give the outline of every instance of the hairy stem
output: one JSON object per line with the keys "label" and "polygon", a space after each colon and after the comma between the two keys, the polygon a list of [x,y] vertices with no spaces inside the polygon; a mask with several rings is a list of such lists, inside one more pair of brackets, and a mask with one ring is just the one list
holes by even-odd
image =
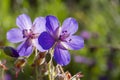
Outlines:
{"label": "hairy stem", "polygon": [[[38,80],[38,65],[35,65],[35,80]],[[38,53],[37,54],[37,49],[35,47],[35,57],[36,57]]]}
{"label": "hairy stem", "polygon": [[49,63],[48,66],[48,72],[49,80],[52,80],[51,73],[51,63]]}
{"label": "hairy stem", "polygon": [[38,66],[36,64],[35,69],[35,77],[36,79],[34,80],[38,80]]}
{"label": "hairy stem", "polygon": [[2,80],[6,80],[4,78],[4,69],[2,69]]}
{"label": "hairy stem", "polygon": [[49,80],[54,80],[53,77],[53,67],[55,66],[51,65],[54,63],[52,63],[53,53],[53,49],[52,49],[47,52],[51,55],[50,60],[48,64],[48,72]]}

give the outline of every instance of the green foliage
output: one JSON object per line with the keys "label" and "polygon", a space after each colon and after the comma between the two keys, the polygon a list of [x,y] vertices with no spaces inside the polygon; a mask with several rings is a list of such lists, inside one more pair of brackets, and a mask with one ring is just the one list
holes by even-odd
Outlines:
{"label": "green foliage", "polygon": [[[0,46],[16,46],[6,40],[6,32],[12,28],[17,27],[16,24],[16,18],[19,14],[24,13],[28,14],[32,19],[32,20],[36,17],[40,16],[53,15],[57,16],[58,18],[61,22],[66,18],[70,16],[76,18],[79,23],[79,30],[78,34],[80,34],[80,31],[84,30],[88,31],[91,35],[91,37],[89,40],[85,40],[85,48],[79,51],[72,51],[72,58],[71,62],[67,67],[66,65],[65,69],[70,71],[73,75],[79,71],[81,71],[84,75],[84,77],[80,80],[103,80],[99,78],[102,77],[106,77],[110,80],[120,80],[120,58],[119,60],[120,54],[119,55],[120,50],[120,46],[119,48],[120,40],[120,35],[119,37],[120,29],[120,1],[118,0],[0,0]],[[18,78],[18,80],[22,80],[24,76],[24,80],[34,80],[31,76],[32,70],[31,65],[28,65],[24,68],[24,72],[21,72]],[[95,61],[95,65],[90,65],[82,63],[78,63],[74,61],[74,55],[77,55],[85,57],[91,59]],[[2,50],[0,50],[0,60],[6,59],[8,67],[13,68],[15,60],[10,57],[6,56]],[[15,72],[12,70],[5,72],[9,74],[13,77],[15,76]],[[33,59],[33,54],[28,61],[31,64]],[[113,68],[109,68],[108,64],[109,60],[111,62],[111,66],[113,66]]]}

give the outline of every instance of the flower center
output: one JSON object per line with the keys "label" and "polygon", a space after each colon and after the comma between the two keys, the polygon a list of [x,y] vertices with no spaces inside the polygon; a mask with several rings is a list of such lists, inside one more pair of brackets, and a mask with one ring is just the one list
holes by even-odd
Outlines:
{"label": "flower center", "polygon": [[23,38],[27,38],[34,39],[38,37],[38,34],[37,33],[33,33],[32,29],[24,29],[23,32]]}
{"label": "flower center", "polygon": [[[59,40],[67,42],[66,40],[67,36],[68,38],[70,34],[67,34],[69,33],[65,30],[66,31],[62,31],[62,33],[59,38]],[[71,41],[73,39],[68,40]]]}

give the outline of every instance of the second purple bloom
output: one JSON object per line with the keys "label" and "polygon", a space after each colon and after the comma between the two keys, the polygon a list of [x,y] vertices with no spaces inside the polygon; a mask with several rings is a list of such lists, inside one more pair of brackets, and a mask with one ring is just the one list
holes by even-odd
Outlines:
{"label": "second purple bloom", "polygon": [[82,38],[79,36],[73,35],[78,29],[78,25],[77,21],[73,18],[67,18],[63,23],[61,28],[60,25],[60,24],[57,18],[54,16],[49,15],[49,16],[46,17],[46,30],[48,30],[42,33],[41,34],[38,39],[39,43],[42,47],[43,49],[47,50],[53,47],[54,46],[55,46],[54,49],[54,58],[57,63],[63,66],[68,64],[70,61],[70,55],[68,50],[78,50],[84,47],[84,42],[83,38]]}

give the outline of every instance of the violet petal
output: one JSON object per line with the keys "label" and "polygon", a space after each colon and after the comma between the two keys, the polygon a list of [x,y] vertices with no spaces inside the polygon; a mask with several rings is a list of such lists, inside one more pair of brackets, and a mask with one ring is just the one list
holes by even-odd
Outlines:
{"label": "violet petal", "polygon": [[47,32],[43,32],[43,34],[42,32],[38,39],[39,44],[41,45],[43,49],[48,50],[49,49],[54,45],[55,41],[53,37]]}
{"label": "violet petal", "polygon": [[56,29],[56,28],[60,26],[58,19],[54,16],[49,15],[49,16],[46,17],[46,28],[48,32],[53,33]]}
{"label": "violet petal", "polygon": [[7,32],[7,38],[10,42],[15,43],[21,42],[21,41],[25,40],[23,37],[22,31],[21,30],[17,28],[14,28],[10,30]]}
{"label": "violet petal", "polygon": [[54,51],[54,58],[56,62],[62,66],[64,66],[68,64],[69,64],[70,60],[70,54],[68,50],[64,50],[57,47],[56,47]]}
{"label": "violet petal", "polygon": [[25,14],[22,14],[18,16],[16,20],[16,23],[17,25],[21,30],[26,29],[31,29],[32,25],[32,24],[31,20],[29,16]]}
{"label": "violet petal", "polygon": [[73,18],[67,18],[63,23],[62,28],[62,32],[65,31],[67,31],[68,34],[74,34],[78,29],[78,25],[77,21]]}
{"label": "violet petal", "polygon": [[78,50],[84,47],[84,41],[82,37],[78,36],[68,36],[70,37],[66,38],[66,41],[62,42],[61,41],[61,45],[62,45],[67,49],[74,50]]}
{"label": "violet petal", "polygon": [[19,54],[19,56],[29,56],[33,51],[33,47],[28,39],[27,41],[23,42],[18,46],[17,50]]}
{"label": "violet petal", "polygon": [[43,17],[38,17],[38,19],[37,17],[33,23],[33,27],[31,28],[33,28],[33,32],[36,33],[40,33],[44,31],[46,31],[46,25],[45,27],[46,21],[47,20]]}
{"label": "violet petal", "polygon": [[35,38],[32,42],[35,47],[41,52],[47,51],[45,50],[44,50],[38,42],[38,37],[36,40]]}

